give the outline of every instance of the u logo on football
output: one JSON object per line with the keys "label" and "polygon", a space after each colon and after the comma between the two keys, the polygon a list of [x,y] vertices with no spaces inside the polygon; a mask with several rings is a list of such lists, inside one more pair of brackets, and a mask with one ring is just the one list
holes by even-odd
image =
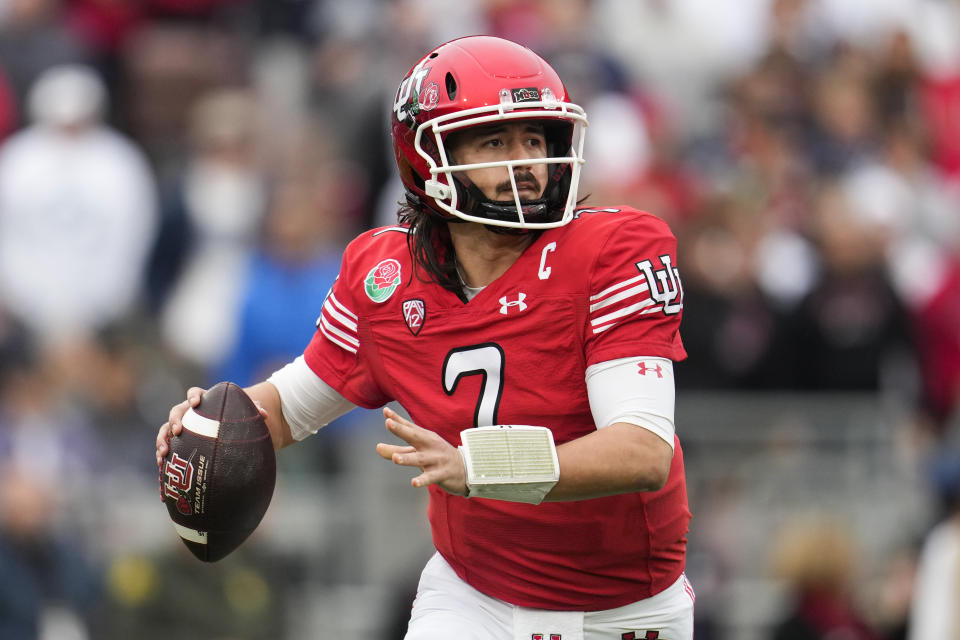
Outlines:
{"label": "u logo on football", "polygon": [[194,467],[191,461],[183,458],[174,452],[169,460],[165,462],[164,472],[166,479],[164,486],[165,496],[175,500],[179,511],[186,515],[190,514],[191,510],[187,494],[192,488],[194,477]]}

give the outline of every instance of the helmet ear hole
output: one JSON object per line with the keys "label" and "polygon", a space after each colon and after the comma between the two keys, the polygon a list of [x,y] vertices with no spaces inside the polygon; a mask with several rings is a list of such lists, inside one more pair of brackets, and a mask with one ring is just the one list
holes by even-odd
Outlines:
{"label": "helmet ear hole", "polygon": [[455,79],[452,74],[448,72],[445,78],[445,86],[447,94],[450,101],[455,100],[457,92],[457,83]]}

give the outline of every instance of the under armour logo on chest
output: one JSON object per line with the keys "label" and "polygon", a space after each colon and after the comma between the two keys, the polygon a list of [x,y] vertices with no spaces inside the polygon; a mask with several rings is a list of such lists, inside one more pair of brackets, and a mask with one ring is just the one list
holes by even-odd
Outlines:
{"label": "under armour logo on chest", "polygon": [[501,306],[499,312],[504,315],[508,314],[512,307],[516,307],[518,311],[522,311],[526,310],[528,306],[525,302],[526,296],[525,292],[519,292],[516,300],[509,300],[507,296],[503,296],[498,300]]}

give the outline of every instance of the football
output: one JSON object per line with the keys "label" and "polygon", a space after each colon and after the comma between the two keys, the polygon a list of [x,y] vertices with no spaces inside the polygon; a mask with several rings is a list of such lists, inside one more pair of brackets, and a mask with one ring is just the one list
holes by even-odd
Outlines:
{"label": "football", "polygon": [[242,388],[231,382],[220,382],[205,392],[198,406],[187,411],[182,420],[183,428],[179,436],[172,436],[160,472],[161,493],[175,530],[189,550],[199,559],[206,562],[218,561],[236,549],[257,527],[269,506],[276,482],[276,458],[268,428],[254,403]]}

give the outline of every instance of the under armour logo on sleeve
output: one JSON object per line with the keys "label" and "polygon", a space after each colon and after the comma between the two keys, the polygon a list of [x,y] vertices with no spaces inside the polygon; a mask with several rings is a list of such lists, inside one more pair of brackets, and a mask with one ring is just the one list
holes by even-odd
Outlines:
{"label": "under armour logo on sleeve", "polygon": [[663,378],[663,371],[661,366],[658,362],[655,367],[648,367],[645,361],[638,363],[638,373],[645,376],[649,372],[656,373],[658,378]]}

